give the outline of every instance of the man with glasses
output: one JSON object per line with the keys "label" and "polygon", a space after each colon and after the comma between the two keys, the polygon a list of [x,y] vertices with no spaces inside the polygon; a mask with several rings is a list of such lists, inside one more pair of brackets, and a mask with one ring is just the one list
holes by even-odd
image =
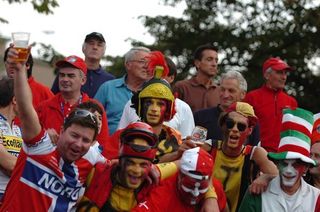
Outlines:
{"label": "man with glasses", "polygon": [[[87,79],[85,83],[81,88],[81,91],[87,94],[92,99],[101,85],[105,82],[111,80],[115,78],[113,75],[109,73],[102,67],[100,63],[105,53],[106,49],[106,43],[104,38],[102,34],[98,32],[93,32],[85,36],[84,42],[82,46],[82,51],[85,57],[85,62],[88,68],[87,75]],[[55,94],[59,92],[58,75],[53,84],[51,89]]]}
{"label": "man with glasses", "polygon": [[297,102],[295,99],[284,92],[285,85],[287,78],[288,72],[293,70],[289,65],[279,58],[269,58],[264,62],[262,71],[265,83],[262,87],[252,91],[248,92],[244,100],[246,102],[253,106],[258,118],[258,122],[260,127],[261,146],[265,148],[269,152],[277,152],[278,145],[280,140],[280,132],[282,120],[282,110],[286,108],[297,108]]}
{"label": "man with glasses", "polygon": [[148,62],[147,60],[150,50],[144,47],[134,47],[128,51],[125,55],[125,66],[127,73],[121,78],[109,81],[101,85],[94,98],[98,100],[104,107],[106,111],[107,115],[109,130],[110,135],[114,133],[117,129],[125,105],[131,97],[133,92],[137,92],[141,87],[144,82],[151,78],[151,76],[147,69]]}
{"label": "man with glasses", "polygon": [[[278,174],[276,166],[267,158],[267,153],[263,148],[255,146],[243,145],[247,138],[252,133],[252,128],[255,124],[257,120],[253,109],[249,104],[242,102],[235,102],[225,112],[221,114],[219,121],[223,134],[223,140],[213,142],[210,152],[213,157],[215,162],[213,176],[219,180],[223,184],[229,207],[232,212],[236,211],[246,190],[251,182],[251,191],[254,193],[260,193],[265,189],[269,181]],[[252,172],[253,164],[258,166],[259,171],[263,173],[255,179],[255,173]]]}
{"label": "man with glasses", "polygon": [[36,112],[32,104],[32,95],[27,80],[25,63],[14,61],[18,57],[18,53],[14,48],[10,48],[8,61],[15,64],[14,69],[14,87],[23,134],[23,144],[14,170],[3,199],[2,211],[70,211],[77,202],[82,190],[87,177],[93,166],[100,162],[107,163],[106,159],[99,154],[90,146],[97,136],[98,130],[97,121],[92,113],[86,110],[74,110],[65,119],[56,145],[53,144],[45,130],[41,126]]}

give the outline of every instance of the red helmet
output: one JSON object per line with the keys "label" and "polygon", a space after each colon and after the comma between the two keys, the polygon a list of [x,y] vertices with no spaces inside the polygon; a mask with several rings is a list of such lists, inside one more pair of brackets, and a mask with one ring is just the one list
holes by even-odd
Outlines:
{"label": "red helmet", "polygon": [[[141,122],[136,122],[127,126],[124,130],[120,135],[121,146],[120,151],[120,157],[134,157],[147,159],[153,161],[156,153],[156,145],[158,141],[158,136],[154,133],[153,128],[149,125],[145,123]],[[135,138],[141,138],[147,141],[148,145],[146,146],[134,144],[133,145],[132,140]]]}

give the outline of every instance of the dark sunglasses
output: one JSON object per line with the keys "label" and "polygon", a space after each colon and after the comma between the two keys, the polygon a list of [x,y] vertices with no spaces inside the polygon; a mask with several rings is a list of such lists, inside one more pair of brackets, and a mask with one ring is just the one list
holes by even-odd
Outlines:
{"label": "dark sunglasses", "polygon": [[233,119],[227,118],[225,122],[227,129],[232,129],[236,123],[237,125],[237,129],[241,132],[245,131],[248,126],[246,124],[239,122],[235,122]]}
{"label": "dark sunglasses", "polygon": [[86,118],[88,117],[92,120],[94,124],[97,124],[97,122],[96,118],[94,114],[87,110],[79,109],[77,109],[74,113],[74,114],[73,118],[77,118],[82,117]]}

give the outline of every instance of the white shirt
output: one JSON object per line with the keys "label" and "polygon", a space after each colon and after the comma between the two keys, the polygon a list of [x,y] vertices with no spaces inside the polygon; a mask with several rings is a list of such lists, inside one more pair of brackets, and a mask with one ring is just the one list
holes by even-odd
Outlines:
{"label": "white shirt", "polygon": [[[173,117],[169,122],[164,122],[164,124],[173,128],[177,130],[181,133],[182,138],[184,138],[191,135],[192,131],[195,126],[194,121],[193,114],[189,105],[183,101],[177,98],[175,100],[176,113]],[[122,129],[129,125],[129,124],[140,120],[134,108],[130,107],[132,104],[130,99],[126,104],[123,111],[118,127],[118,129]]]}
{"label": "white shirt", "polygon": [[[308,184],[301,178],[301,186],[299,190],[295,193],[293,198],[295,198],[294,203],[288,204],[287,199],[283,194],[281,190],[280,183],[280,177],[278,176],[270,182],[267,190],[261,194],[262,202],[262,212],[276,211],[277,212],[308,212],[315,211],[315,207],[318,197],[320,193],[320,190]],[[289,206],[290,208],[286,208]]]}

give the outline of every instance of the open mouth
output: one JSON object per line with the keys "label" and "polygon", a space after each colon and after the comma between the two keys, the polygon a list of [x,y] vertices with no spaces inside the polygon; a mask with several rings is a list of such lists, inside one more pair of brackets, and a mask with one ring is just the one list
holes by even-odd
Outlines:
{"label": "open mouth", "polygon": [[135,185],[139,184],[141,181],[141,177],[139,177],[128,174],[128,179],[130,184]]}
{"label": "open mouth", "polygon": [[240,137],[236,135],[230,135],[229,138],[229,142],[235,143],[238,142]]}
{"label": "open mouth", "polygon": [[73,157],[77,157],[80,156],[80,151],[72,149],[71,150],[70,152]]}

